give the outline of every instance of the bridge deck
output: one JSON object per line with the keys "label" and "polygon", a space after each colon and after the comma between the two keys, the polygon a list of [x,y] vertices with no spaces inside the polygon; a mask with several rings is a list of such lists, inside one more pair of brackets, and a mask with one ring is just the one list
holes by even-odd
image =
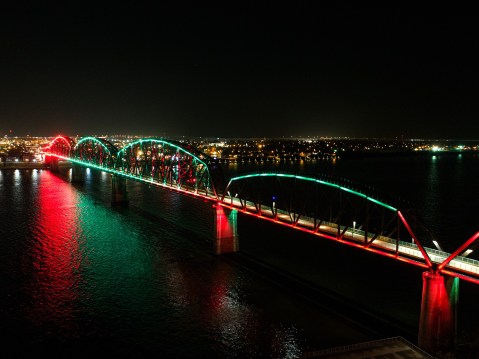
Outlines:
{"label": "bridge deck", "polygon": [[[371,233],[366,234],[363,230],[348,228],[342,235],[340,239],[338,237],[338,224],[322,221],[319,227],[315,230],[315,222],[314,218],[302,216],[295,224],[288,212],[278,209],[276,217],[270,206],[262,205],[259,211],[254,203],[248,201],[242,204],[238,198],[227,198],[222,202],[227,206],[248,213],[295,227],[332,239],[346,241],[366,248],[366,243],[372,240],[375,234]],[[417,261],[417,265],[424,266],[425,261],[421,252],[416,244],[399,240],[397,245],[397,239],[384,236],[377,236],[370,246],[376,249],[383,250],[388,253],[393,253],[397,255],[399,260],[402,257]],[[460,272],[467,276],[469,274],[479,275],[479,261],[474,260],[463,256],[458,256],[445,267]],[[425,250],[433,263],[440,264],[450,256],[450,253],[431,248],[425,247]],[[340,226],[339,231],[342,233],[346,227]]]}

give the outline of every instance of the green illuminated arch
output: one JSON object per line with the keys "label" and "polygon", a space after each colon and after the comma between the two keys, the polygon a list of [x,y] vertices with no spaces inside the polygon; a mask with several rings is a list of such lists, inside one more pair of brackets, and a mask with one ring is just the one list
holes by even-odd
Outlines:
{"label": "green illuminated arch", "polygon": [[334,183],[324,180],[316,178],[300,175],[280,173],[276,173],[262,173],[248,174],[231,178],[226,188],[225,193],[227,192],[230,186],[233,182],[238,181],[245,179],[259,177],[279,177],[296,179],[304,181],[312,182],[336,188],[342,191],[350,193],[356,196],[361,197],[371,202],[379,205],[389,210],[396,212],[398,211],[398,209],[390,205],[368,196],[356,190]]}
{"label": "green illuminated arch", "polygon": [[174,147],[183,152],[194,158],[208,169],[208,164],[199,156],[208,157],[204,155],[199,151],[195,149],[187,149],[180,145],[172,141],[168,141],[161,139],[141,139],[134,142],[129,143],[129,144],[118,151],[118,157],[122,156],[127,150],[139,144],[141,145],[144,142],[153,142],[165,144]]}
{"label": "green illuminated arch", "polygon": [[85,165],[97,165],[107,169],[114,165],[117,149],[111,143],[104,139],[92,137],[85,137],[80,139],[73,149],[71,157],[82,162]]}
{"label": "green illuminated arch", "polygon": [[113,156],[117,154],[118,150],[115,146],[105,139],[93,137],[84,137],[74,146],[74,150],[75,150],[83,143],[87,141],[90,141],[95,142],[102,146],[109,154]]}
{"label": "green illuminated arch", "polygon": [[115,162],[115,170],[120,172],[124,175],[145,179],[170,187],[184,190],[196,193],[201,193],[207,196],[218,196],[215,184],[212,177],[211,172],[215,170],[214,161],[208,156],[192,146],[178,142],[159,138],[144,138],[133,142],[118,151]]}

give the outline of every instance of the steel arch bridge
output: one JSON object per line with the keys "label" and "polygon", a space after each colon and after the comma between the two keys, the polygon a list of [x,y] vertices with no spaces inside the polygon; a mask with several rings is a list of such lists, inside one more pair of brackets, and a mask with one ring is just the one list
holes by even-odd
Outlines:
{"label": "steel arch bridge", "polygon": [[64,136],[58,136],[43,150],[49,162],[53,159],[68,161],[74,164],[104,171],[123,178],[154,184],[180,193],[210,201],[215,205],[231,209],[282,225],[421,267],[437,274],[445,274],[479,284],[479,261],[467,256],[474,248],[479,237],[479,230],[451,254],[425,245],[429,243],[428,232],[413,220],[411,210],[381,199],[369,188],[359,186],[348,181],[319,176],[310,176],[288,173],[269,172],[249,174],[232,178],[227,181],[218,162],[194,147],[180,142],[159,138],[146,138],[137,140],[120,149],[103,138],[85,137],[77,140]]}
{"label": "steel arch bridge", "polygon": [[129,179],[151,183],[189,194],[205,197],[209,199],[217,198],[222,190],[225,182],[219,163],[214,159],[208,156],[192,146],[175,141],[158,138],[150,138],[140,139],[130,143],[122,149],[118,149],[111,143],[104,138],[86,137],[77,141],[65,136],[57,136],[44,150],[46,157],[72,162],[77,165],[89,167],[111,173]]}

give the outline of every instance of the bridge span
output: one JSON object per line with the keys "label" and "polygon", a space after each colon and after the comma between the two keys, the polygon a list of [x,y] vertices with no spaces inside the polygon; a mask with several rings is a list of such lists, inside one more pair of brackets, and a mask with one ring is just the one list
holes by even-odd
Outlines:
{"label": "bridge span", "polygon": [[226,179],[218,160],[185,143],[159,138],[147,138],[136,140],[119,149],[103,138],[87,137],[76,139],[65,136],[56,136],[44,150],[46,161],[52,170],[58,169],[60,160],[72,163],[72,181],[81,180],[81,167],[87,167],[110,173],[112,177],[112,203],[128,203],[126,180],[140,181],[210,202],[216,209],[216,250],[218,254],[237,251],[239,247],[236,225],[236,216],[238,212],[306,232],[312,235],[331,240],[424,268],[423,279],[423,293],[419,326],[418,345],[427,350],[434,350],[440,347],[453,345],[455,340],[455,325],[459,278],[479,285],[479,261],[467,256],[476,248],[479,231],[475,233],[454,251],[450,253],[431,247],[438,244],[430,238],[429,231],[419,224],[411,209],[392,199],[386,201],[371,188],[342,179],[329,178],[323,175],[306,175],[272,172],[254,173]]}

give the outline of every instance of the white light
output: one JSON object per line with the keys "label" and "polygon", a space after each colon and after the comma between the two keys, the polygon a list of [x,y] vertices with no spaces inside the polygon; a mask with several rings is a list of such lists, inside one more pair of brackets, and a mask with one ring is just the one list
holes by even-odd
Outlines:
{"label": "white light", "polygon": [[434,240],[432,241],[435,246],[436,246],[438,250],[442,250],[440,246],[437,241]]}
{"label": "white light", "polygon": [[467,249],[462,256],[466,257],[467,256],[474,251],[471,249]]}

